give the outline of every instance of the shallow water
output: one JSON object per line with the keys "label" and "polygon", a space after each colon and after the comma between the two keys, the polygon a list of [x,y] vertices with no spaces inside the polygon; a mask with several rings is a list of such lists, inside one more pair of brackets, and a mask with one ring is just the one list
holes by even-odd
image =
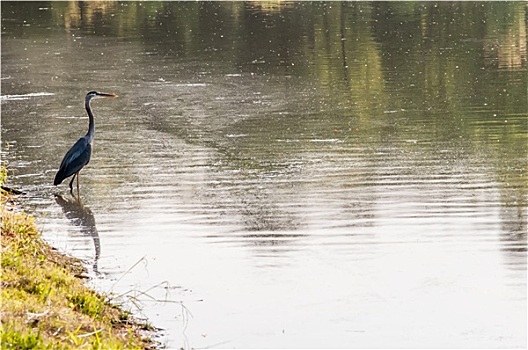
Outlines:
{"label": "shallow water", "polygon": [[[127,305],[162,329],[161,341],[171,348],[412,347],[526,347],[527,143],[526,5],[519,3],[398,3],[212,3],[2,3],[2,155],[11,168],[10,186],[25,190],[24,205],[37,214],[45,238],[59,248],[87,260],[97,288],[120,295]],[[74,203],[65,184],[55,189],[52,179],[65,152],[88,128],[82,102],[86,92],[94,89],[119,94],[119,99],[93,101],[96,131],[93,159],[80,175],[82,208]]]}

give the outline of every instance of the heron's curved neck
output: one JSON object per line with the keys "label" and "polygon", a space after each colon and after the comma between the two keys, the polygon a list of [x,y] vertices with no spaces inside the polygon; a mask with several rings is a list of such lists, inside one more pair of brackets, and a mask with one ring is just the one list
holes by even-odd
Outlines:
{"label": "heron's curved neck", "polygon": [[90,105],[90,99],[86,99],[85,103],[85,107],[89,117],[89,127],[86,136],[88,136],[90,142],[93,140],[95,131],[95,127],[94,118]]}

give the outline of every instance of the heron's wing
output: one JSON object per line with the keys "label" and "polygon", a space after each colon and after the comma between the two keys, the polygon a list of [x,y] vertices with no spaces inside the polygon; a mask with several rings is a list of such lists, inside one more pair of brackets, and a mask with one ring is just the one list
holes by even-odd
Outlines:
{"label": "heron's wing", "polygon": [[76,173],[82,169],[89,161],[91,156],[91,152],[92,148],[89,142],[87,137],[82,137],[74,144],[66,154],[63,159],[60,166],[55,178],[54,183],[56,185],[60,184],[64,179]]}

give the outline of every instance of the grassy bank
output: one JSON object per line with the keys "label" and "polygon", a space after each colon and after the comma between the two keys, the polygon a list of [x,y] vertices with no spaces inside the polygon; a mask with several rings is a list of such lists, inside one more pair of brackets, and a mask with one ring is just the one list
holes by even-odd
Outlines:
{"label": "grassy bank", "polygon": [[[2,268],[1,287],[1,349],[139,349],[152,348],[154,344],[140,334],[146,327],[131,319],[128,313],[110,304],[107,298],[85,286],[81,277],[86,271],[79,260],[59,253],[43,241],[32,217],[14,209],[13,198],[0,188],[1,242],[1,264]],[[0,183],[5,181],[5,170],[1,170]]]}

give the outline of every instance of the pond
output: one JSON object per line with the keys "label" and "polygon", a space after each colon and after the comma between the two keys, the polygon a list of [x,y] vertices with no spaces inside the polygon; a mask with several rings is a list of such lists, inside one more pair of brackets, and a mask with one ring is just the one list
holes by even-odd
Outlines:
{"label": "pond", "polygon": [[[45,239],[57,248],[86,260],[93,277],[90,283],[162,329],[159,340],[170,348],[248,348],[487,347],[515,348],[527,346],[527,295],[528,122],[525,2],[397,2],[351,3],[329,2],[101,2],[2,2],[2,159],[7,161],[11,172],[9,185],[23,191],[23,207],[36,214]],[[88,128],[82,101],[89,90],[117,93],[119,98],[92,101],[96,127],[93,157],[80,176],[81,206],[71,198],[67,185],[53,186],[53,179],[65,152]]]}

